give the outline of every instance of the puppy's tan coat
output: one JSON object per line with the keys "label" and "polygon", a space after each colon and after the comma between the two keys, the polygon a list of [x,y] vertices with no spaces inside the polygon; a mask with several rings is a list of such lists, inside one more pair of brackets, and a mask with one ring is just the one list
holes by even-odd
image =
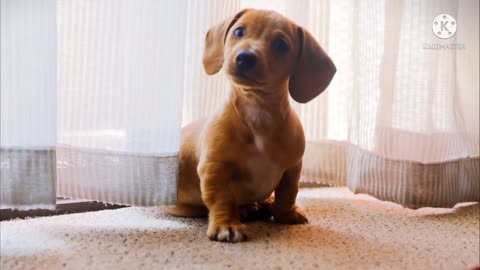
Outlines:
{"label": "puppy's tan coat", "polygon": [[274,191],[274,200],[265,204],[276,222],[291,224],[302,224],[307,222],[305,215],[295,204],[305,144],[303,129],[299,120],[289,103],[289,93],[298,102],[307,102],[319,94],[327,87],[336,71],[334,64],[308,32],[278,13],[271,11],[246,9],[209,30],[206,37],[203,63],[207,74],[215,74],[223,67],[232,83],[231,96],[220,112],[206,121],[196,121],[183,129],[180,159],[177,206],[168,210],[171,214],[181,216],[199,216],[208,213],[209,221],[207,236],[212,240],[236,242],[245,240],[245,225],[240,222],[240,208],[268,200]]}

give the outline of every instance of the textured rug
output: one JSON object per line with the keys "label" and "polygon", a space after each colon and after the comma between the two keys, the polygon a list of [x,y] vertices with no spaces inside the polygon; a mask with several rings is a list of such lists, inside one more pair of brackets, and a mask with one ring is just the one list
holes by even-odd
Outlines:
{"label": "textured rug", "polygon": [[203,219],[187,219],[168,216],[160,208],[130,208],[57,216],[0,222],[1,251],[1,269],[219,269],[469,269],[479,264],[480,234],[480,209],[478,204],[461,204],[452,209],[440,209],[426,208],[411,210],[392,203],[382,202],[366,195],[354,195],[345,188],[315,188],[301,190],[298,202],[306,211],[310,224],[289,226],[265,222],[250,223],[247,242],[234,244],[209,241],[205,235],[207,220]]}

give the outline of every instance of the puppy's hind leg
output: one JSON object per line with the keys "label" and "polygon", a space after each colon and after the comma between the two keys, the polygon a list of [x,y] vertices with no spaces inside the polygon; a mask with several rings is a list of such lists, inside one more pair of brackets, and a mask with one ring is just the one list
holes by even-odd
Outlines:
{"label": "puppy's hind leg", "polygon": [[253,203],[242,206],[239,208],[240,214],[240,218],[242,222],[257,221],[267,221],[271,220],[272,216],[271,210],[270,209],[274,199],[272,195],[270,197],[263,201]]}

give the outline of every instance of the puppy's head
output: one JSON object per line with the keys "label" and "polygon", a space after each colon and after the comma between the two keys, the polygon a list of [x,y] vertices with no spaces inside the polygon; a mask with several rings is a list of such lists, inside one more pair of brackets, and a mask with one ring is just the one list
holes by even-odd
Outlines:
{"label": "puppy's head", "polygon": [[245,9],[223,22],[211,28],[206,36],[203,64],[207,74],[211,75],[216,73],[224,66],[229,77],[234,84],[253,91],[271,91],[277,85],[289,79],[289,93],[297,102],[306,103],[318,95],[328,86],[336,71],[335,65],[311,35],[304,29],[298,26],[285,17],[273,11]]}

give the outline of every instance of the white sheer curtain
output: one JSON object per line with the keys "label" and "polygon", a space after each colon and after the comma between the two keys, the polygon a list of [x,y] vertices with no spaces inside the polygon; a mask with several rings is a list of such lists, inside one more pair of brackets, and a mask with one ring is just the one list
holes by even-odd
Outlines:
{"label": "white sheer curtain", "polygon": [[[20,208],[54,207],[56,195],[138,205],[155,205],[174,202],[176,193],[177,156],[180,126],[212,114],[228,96],[228,82],[223,74],[206,76],[201,64],[204,38],[208,28],[245,7],[275,9],[311,31],[334,61],[338,71],[328,90],[305,106],[292,102],[303,123],[308,143],[304,160],[303,181],[347,186],[355,192],[366,193],[414,208],[425,206],[451,206],[464,201],[478,201],[480,196],[479,103],[479,3],[475,0],[429,0],[425,1],[349,0],[239,0],[169,1],[139,0],[1,0],[1,206]],[[452,38],[443,40],[434,35],[431,28],[434,17],[445,12],[457,20],[457,31]],[[453,49],[430,49],[435,46],[461,44]]]}
{"label": "white sheer curtain", "polygon": [[186,1],[128,0],[64,0],[58,1],[58,67],[59,71],[58,86],[58,195],[137,205],[156,205],[173,202],[176,197],[177,154],[179,146],[183,76]]}
{"label": "white sheer curtain", "polygon": [[[345,0],[341,1],[261,1],[239,0],[235,1],[190,1],[196,6],[190,10],[197,17],[188,17],[187,32],[192,39],[187,49],[186,78],[183,125],[209,115],[218,108],[228,95],[227,81],[223,75],[208,77],[203,72],[201,62],[203,35],[211,25],[246,7],[273,9],[283,13],[311,31],[336,64],[338,71],[327,92],[306,105],[292,103],[302,121],[308,142],[304,160],[303,181],[347,186],[355,192],[371,194],[381,199],[393,201],[414,208],[425,206],[449,207],[463,201],[478,201],[480,196],[479,107],[479,5],[477,0],[453,1],[380,1],[376,0],[366,1]],[[432,31],[433,20],[438,14],[451,14],[457,20],[457,31],[453,38],[445,40],[437,38]],[[429,49],[432,44],[464,44],[454,49]],[[208,18],[200,22],[198,18]]]}
{"label": "white sheer curtain", "polygon": [[2,104],[1,129],[1,207],[28,208],[47,208],[55,206],[55,195],[135,205],[155,205],[171,203],[176,199],[177,154],[179,147],[182,97],[183,93],[186,1],[126,0],[1,0],[1,100]]}

